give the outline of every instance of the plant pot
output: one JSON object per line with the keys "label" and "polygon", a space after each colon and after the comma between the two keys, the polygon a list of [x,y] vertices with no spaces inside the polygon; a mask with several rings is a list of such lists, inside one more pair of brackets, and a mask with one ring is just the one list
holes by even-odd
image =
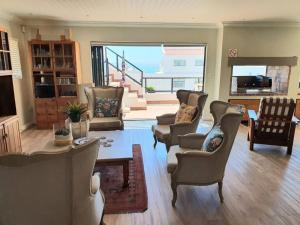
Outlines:
{"label": "plant pot", "polygon": [[81,118],[81,115],[79,114],[70,114],[69,116],[70,120],[74,123],[76,123],[80,122]]}
{"label": "plant pot", "polygon": [[89,129],[89,125],[88,120],[84,120],[86,121],[72,122],[71,123],[71,127],[73,138],[74,139],[82,138],[83,137],[87,137],[87,134]]}
{"label": "plant pot", "polygon": [[[73,138],[70,125],[64,126],[59,125],[61,124],[55,124],[53,125],[54,139],[54,144],[58,146],[72,145]],[[57,134],[57,131],[61,130],[64,129],[68,131],[67,133],[61,134],[63,133]]]}

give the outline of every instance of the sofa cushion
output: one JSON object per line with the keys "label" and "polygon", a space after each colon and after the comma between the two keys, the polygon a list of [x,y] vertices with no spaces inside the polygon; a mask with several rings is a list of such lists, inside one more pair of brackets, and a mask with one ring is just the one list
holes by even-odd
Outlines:
{"label": "sofa cushion", "polygon": [[165,140],[170,134],[170,126],[168,125],[153,125],[152,128],[152,130],[154,134],[157,138],[161,140]]}
{"label": "sofa cushion", "polygon": [[191,122],[193,118],[196,111],[196,106],[193,106],[187,105],[184,103],[182,103],[176,115],[175,122],[176,125],[178,123]]}
{"label": "sofa cushion", "polygon": [[183,153],[187,151],[200,151],[196,149],[182,148],[178,145],[173,145],[175,146],[171,146],[167,156],[167,169],[168,173],[173,173],[176,168],[178,164],[177,158],[176,155],[178,153]]}
{"label": "sofa cushion", "polygon": [[90,130],[104,130],[112,128],[121,128],[122,124],[121,120],[117,117],[108,117],[98,118],[94,117],[90,122]]}
{"label": "sofa cushion", "polygon": [[100,98],[96,97],[95,110],[95,114],[94,112],[95,117],[101,118],[102,117],[116,117],[118,112],[118,103],[119,103],[118,99],[104,98]]}
{"label": "sofa cushion", "polygon": [[221,144],[223,141],[224,134],[222,130],[221,131],[220,126],[215,126],[209,133],[205,139],[203,143],[202,149],[203,151],[212,152],[216,150]]}

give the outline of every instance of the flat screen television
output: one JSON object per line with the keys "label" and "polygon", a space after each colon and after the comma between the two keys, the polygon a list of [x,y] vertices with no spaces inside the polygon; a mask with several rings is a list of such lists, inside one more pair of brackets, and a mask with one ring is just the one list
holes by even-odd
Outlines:
{"label": "flat screen television", "polygon": [[271,88],[272,86],[272,78],[260,75],[256,75],[258,76],[236,76],[237,80],[237,88],[240,89],[262,89]]}
{"label": "flat screen television", "polygon": [[14,115],[16,115],[16,110],[14,92],[12,78],[12,76],[10,75],[3,75],[5,76],[0,76],[0,117]]}

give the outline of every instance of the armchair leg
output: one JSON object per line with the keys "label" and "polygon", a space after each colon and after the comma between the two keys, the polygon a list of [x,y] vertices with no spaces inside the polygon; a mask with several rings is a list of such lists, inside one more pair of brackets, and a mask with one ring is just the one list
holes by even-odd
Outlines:
{"label": "armchair leg", "polygon": [[221,203],[225,202],[224,201],[224,200],[222,192],[223,182],[221,181],[219,182],[218,183],[218,192]]}
{"label": "armchair leg", "polygon": [[103,220],[104,214],[103,212],[100,223],[100,225],[106,225]]}
{"label": "armchair leg", "polygon": [[171,146],[170,145],[166,143],[166,149],[168,153],[169,151]]}
{"label": "armchair leg", "polygon": [[292,150],[293,146],[289,144],[287,148],[287,154],[290,155],[292,154]]}
{"label": "armchair leg", "polygon": [[250,142],[250,146],[249,147],[250,151],[253,151],[254,147],[254,144],[251,140]]}
{"label": "armchair leg", "polygon": [[154,140],[154,148],[156,148],[157,142],[157,137],[154,135],[153,134]]}
{"label": "armchair leg", "polygon": [[175,205],[177,198],[177,184],[174,182],[172,182],[171,185],[172,191],[173,193],[172,206],[175,207]]}

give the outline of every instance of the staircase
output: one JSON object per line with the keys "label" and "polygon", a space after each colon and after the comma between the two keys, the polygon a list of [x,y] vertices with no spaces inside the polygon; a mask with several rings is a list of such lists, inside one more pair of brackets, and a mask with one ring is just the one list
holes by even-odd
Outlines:
{"label": "staircase", "polygon": [[[119,55],[109,48],[107,46],[105,51],[106,57],[106,73],[108,77],[108,82],[110,86],[124,86],[123,109],[124,112],[128,112],[131,110],[147,110],[147,102],[145,98],[144,99],[145,90],[142,85],[143,75],[143,71],[127,60],[124,60],[125,64],[125,82],[122,81],[122,59],[123,57]],[[117,59],[113,62],[107,58],[107,54],[109,54],[114,56],[109,58]]]}

